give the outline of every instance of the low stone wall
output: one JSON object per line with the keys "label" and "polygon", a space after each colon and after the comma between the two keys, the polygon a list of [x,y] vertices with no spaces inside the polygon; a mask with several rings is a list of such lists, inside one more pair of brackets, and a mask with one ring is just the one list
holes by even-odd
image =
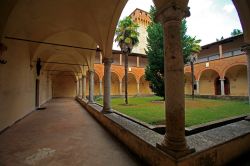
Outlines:
{"label": "low stone wall", "polygon": [[100,111],[102,110],[98,110],[92,105],[96,105],[94,104],[88,104],[80,99],[77,99],[78,102],[96,119],[107,129],[116,137],[120,140],[128,147],[142,159],[151,165],[166,165],[167,162],[169,166],[175,166],[176,164],[176,160],[170,156],[169,156],[158,149],[154,146],[152,144],[148,143],[141,138],[135,135],[135,134],[124,128],[117,123],[113,121],[109,118],[107,117],[111,114],[102,114]]}
{"label": "low stone wall", "polygon": [[[210,99],[216,99],[231,100],[237,100],[244,101],[248,101],[248,96],[230,96],[224,95],[226,96],[214,95],[195,95],[195,98],[199,98]],[[192,97],[192,95],[186,95],[186,97]]]}
{"label": "low stone wall", "polygon": [[[98,121],[109,131],[122,142],[130,149],[142,159],[151,165],[185,166],[189,166],[193,165],[196,166],[205,165],[209,166],[220,165],[224,165],[226,164],[240,155],[250,150],[250,122],[245,120],[224,126],[199,133],[186,137],[188,144],[192,147],[196,149],[196,152],[189,155],[185,157],[180,159],[176,159],[156,148],[156,143],[161,143],[163,136],[153,131],[152,130],[132,121],[116,113],[106,114],[101,113],[102,106],[95,104],[87,104],[87,102],[77,98],[77,101]],[[223,133],[226,129],[227,132]]]}
{"label": "low stone wall", "polygon": [[183,159],[179,161],[178,166],[204,166],[202,165],[211,166],[218,166],[225,165],[225,166],[229,164],[229,162],[233,160],[239,156],[245,154],[245,153],[250,151],[250,143],[249,145],[250,139],[250,133],[246,134],[231,140],[215,146],[211,146],[211,148],[205,150],[198,153],[195,153],[189,156],[187,156]]}

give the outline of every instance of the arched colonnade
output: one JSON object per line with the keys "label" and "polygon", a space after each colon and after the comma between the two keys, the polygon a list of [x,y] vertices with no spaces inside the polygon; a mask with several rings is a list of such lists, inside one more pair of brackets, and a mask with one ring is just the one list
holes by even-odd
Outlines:
{"label": "arched colonnade", "polygon": [[[30,2],[17,0],[2,0],[0,3],[0,29],[1,45],[5,45],[8,49],[2,57],[7,59],[8,63],[0,66],[1,81],[0,91],[2,92],[0,98],[7,100],[0,105],[1,115],[1,129],[9,125],[24,115],[28,114],[27,110],[31,110],[37,107],[41,104],[41,91],[47,91],[43,88],[49,88],[54,89],[50,82],[59,77],[64,77],[55,81],[57,85],[66,80],[71,85],[76,84],[76,91],[84,92],[82,89],[86,87],[86,81],[87,73],[89,73],[89,103],[93,103],[94,87],[94,62],[96,53],[102,53],[104,66],[103,72],[104,82],[103,89],[104,102],[102,113],[110,113],[111,109],[111,105],[110,101],[112,76],[111,72],[112,56],[112,47],[115,30],[117,23],[123,9],[126,4],[127,0],[106,0],[104,4],[101,0],[84,1],[84,0],[69,1],[53,0],[34,1]],[[180,158],[192,152],[188,147],[185,136],[184,105],[184,74],[183,69],[184,65],[182,55],[180,34],[182,18],[190,16],[187,0],[153,0],[157,10],[156,15],[156,20],[162,23],[164,31],[165,73],[166,93],[165,91],[167,101],[166,108],[166,127],[167,133],[158,147],[176,158]],[[250,24],[249,20],[250,10],[250,2],[247,0],[233,0],[241,21],[244,33],[245,42],[250,45]],[[215,72],[216,70],[204,70],[195,77],[199,80],[215,78],[216,74],[218,73],[222,81],[225,76],[230,80],[237,76],[237,80],[241,78],[236,71],[244,69],[241,67],[235,67],[227,70],[227,73]],[[57,91],[53,93],[49,91],[44,94],[44,101],[50,100],[53,94],[58,94]],[[250,47],[246,45],[245,49],[249,58],[250,54]],[[67,75],[73,79],[64,79]],[[6,50],[1,48],[1,53]],[[250,72],[248,72],[248,79],[250,76]],[[13,82],[19,82],[15,85]],[[11,108],[7,107],[12,104]]]}

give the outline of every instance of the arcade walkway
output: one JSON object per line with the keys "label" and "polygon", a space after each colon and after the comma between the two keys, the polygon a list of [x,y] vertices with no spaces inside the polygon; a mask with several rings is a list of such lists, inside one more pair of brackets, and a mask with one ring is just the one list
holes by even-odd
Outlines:
{"label": "arcade walkway", "polygon": [[140,161],[125,148],[93,119],[77,102],[72,99],[54,99],[44,106],[48,109],[34,112],[0,135],[0,166],[10,165],[13,166],[32,165],[61,166],[67,165],[82,166],[93,166],[104,165],[127,166],[140,165]]}

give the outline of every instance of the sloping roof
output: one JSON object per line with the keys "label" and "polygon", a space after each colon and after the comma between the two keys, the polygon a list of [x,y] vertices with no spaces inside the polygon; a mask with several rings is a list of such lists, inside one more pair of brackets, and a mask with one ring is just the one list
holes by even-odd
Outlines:
{"label": "sloping roof", "polygon": [[222,40],[207,44],[208,45],[204,45],[203,44],[202,49],[206,49],[214,45],[219,45],[227,43],[232,42],[237,39],[242,38],[243,38],[243,35],[245,34],[241,34],[239,35],[230,37]]}

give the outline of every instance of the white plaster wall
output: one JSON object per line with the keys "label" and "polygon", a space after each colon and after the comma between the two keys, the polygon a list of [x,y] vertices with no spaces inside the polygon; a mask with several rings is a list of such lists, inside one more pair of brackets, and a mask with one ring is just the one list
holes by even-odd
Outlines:
{"label": "white plaster wall", "polygon": [[0,64],[0,131],[9,126],[19,119],[23,117],[35,109],[35,71],[30,66],[30,59],[29,48],[27,43],[15,41],[6,40],[2,42],[7,45],[8,49],[4,57],[8,62],[6,65]]}
{"label": "white plaster wall", "polygon": [[40,104],[43,104],[50,100],[52,97],[52,82],[50,77],[49,77],[47,72],[42,72],[40,76],[40,85],[39,89],[40,87],[39,92],[40,93],[39,96]]}
{"label": "white plaster wall", "polygon": [[57,98],[58,97],[75,97],[76,95],[76,86],[77,84],[73,77],[69,77],[61,76],[60,75],[54,78],[53,79],[53,97]]}

